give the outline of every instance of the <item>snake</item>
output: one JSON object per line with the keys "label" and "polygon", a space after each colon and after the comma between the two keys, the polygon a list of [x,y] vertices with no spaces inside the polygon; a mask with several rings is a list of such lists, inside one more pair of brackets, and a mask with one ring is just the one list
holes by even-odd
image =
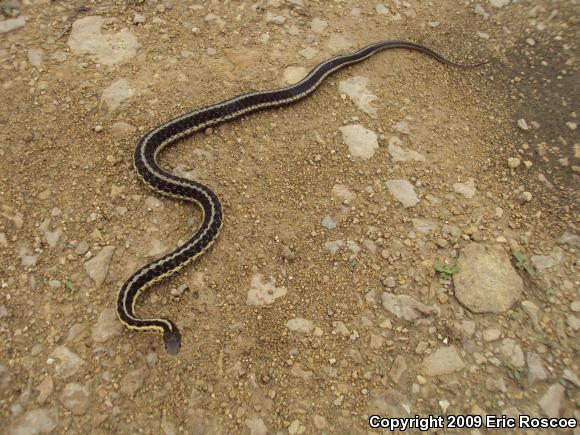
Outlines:
{"label": "snake", "polygon": [[245,93],[219,103],[196,109],[166,122],[151,130],[138,141],[133,157],[134,168],[142,181],[155,192],[177,199],[192,202],[198,206],[202,214],[201,222],[192,237],[172,251],[138,269],[124,283],[119,290],[116,311],[121,322],[128,328],[135,331],[154,331],[162,334],[166,351],[172,355],[178,354],[181,346],[181,334],[176,324],[168,318],[145,318],[137,316],[135,308],[139,297],[146,289],[176,273],[205,253],[215,241],[223,225],[223,207],[217,195],[207,186],[197,181],[177,176],[161,168],[157,160],[159,153],[168,146],[195,133],[253,112],[288,105],[303,99],[313,93],[329,75],[346,66],[366,59],[381,51],[393,49],[414,50],[430,57],[443,64],[461,68],[471,68],[487,63],[463,64],[447,59],[430,48],[414,42],[402,40],[387,40],[371,44],[350,54],[341,55],[325,60],[312,69],[306,76],[295,84],[275,89]]}

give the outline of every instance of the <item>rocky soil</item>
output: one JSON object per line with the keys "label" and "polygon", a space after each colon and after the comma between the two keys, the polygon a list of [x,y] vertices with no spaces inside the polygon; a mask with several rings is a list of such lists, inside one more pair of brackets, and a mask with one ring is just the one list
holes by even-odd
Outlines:
{"label": "rocky soil", "polygon": [[[127,433],[370,434],[369,415],[398,416],[466,414],[580,418],[578,335],[580,327],[578,192],[580,145],[578,138],[578,2],[535,0],[422,1],[312,0],[63,2],[43,0],[1,0],[0,33],[0,421],[6,433]],[[113,310],[121,283],[137,268],[186,240],[200,220],[198,209],[147,190],[133,170],[131,160],[136,140],[157,124],[192,109],[253,90],[272,88],[296,82],[320,61],[382,39],[406,39],[420,42],[455,60],[467,63],[490,60],[484,67],[465,71],[442,65],[418,53],[391,50],[334,74],[308,99],[290,107],[251,115],[182,141],[161,155],[162,166],[210,185],[224,201],[226,223],[218,241],[205,256],[172,279],[149,290],[139,301],[139,314],[173,318],[183,333],[182,351],[175,357],[165,353],[160,335],[125,331]]]}

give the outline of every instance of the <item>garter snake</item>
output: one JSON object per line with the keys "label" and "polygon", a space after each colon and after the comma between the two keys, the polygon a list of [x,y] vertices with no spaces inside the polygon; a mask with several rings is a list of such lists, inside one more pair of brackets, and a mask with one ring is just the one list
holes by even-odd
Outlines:
{"label": "garter snake", "polygon": [[300,100],[311,94],[328,75],[346,66],[363,60],[382,50],[401,48],[421,52],[444,64],[464,68],[482,65],[464,65],[448,60],[428,47],[408,41],[393,40],[378,42],[367,46],[351,54],[334,57],[321,63],[299,82],[282,88],[243,94],[222,102],[194,110],[160,125],[140,139],[135,149],[133,162],[138,175],[148,187],[161,194],[195,203],[202,211],[202,221],[195,233],[189,240],[173,251],[139,269],[128,278],[119,291],[117,303],[117,314],[122,323],[131,330],[144,331],[154,331],[162,333],[166,350],[171,354],[176,354],[180,349],[181,334],[173,321],[163,318],[141,318],[135,314],[135,307],[139,296],[145,289],[175,273],[199,257],[213,244],[219,233],[223,222],[222,206],[216,194],[208,187],[198,182],[176,176],[159,167],[156,157],[165,147],[196,132],[259,110],[286,105]]}

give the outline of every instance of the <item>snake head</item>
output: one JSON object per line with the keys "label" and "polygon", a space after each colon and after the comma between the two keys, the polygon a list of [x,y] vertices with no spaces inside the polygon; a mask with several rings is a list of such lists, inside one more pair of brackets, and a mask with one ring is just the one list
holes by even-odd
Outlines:
{"label": "snake head", "polygon": [[165,330],[163,334],[163,338],[166,350],[170,355],[175,355],[179,352],[180,348],[181,339],[181,335],[178,329],[175,327],[171,330]]}

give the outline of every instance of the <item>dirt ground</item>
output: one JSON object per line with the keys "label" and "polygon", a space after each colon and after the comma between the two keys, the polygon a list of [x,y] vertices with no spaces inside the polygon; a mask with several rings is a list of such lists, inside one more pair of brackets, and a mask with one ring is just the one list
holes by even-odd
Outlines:
{"label": "dirt ground", "polygon": [[[580,418],[578,339],[580,305],[578,271],[578,193],[580,142],[577,135],[579,2],[538,0],[424,1],[277,0],[261,1],[9,1],[0,1],[0,10],[15,28],[0,33],[0,392],[0,421],[9,433],[281,433],[373,434],[367,422],[370,415],[520,415]],[[135,174],[131,158],[137,140],[151,128],[186,111],[249,91],[280,87],[295,66],[310,69],[323,60],[385,38],[417,41],[461,62],[491,61],[473,71],[450,68],[412,51],[388,51],[331,75],[311,98],[285,108],[254,114],[182,141],[161,154],[161,165],[209,185],[223,201],[226,220],[218,241],[198,262],[147,292],[139,301],[138,312],[144,316],[166,316],[176,322],[184,337],[179,355],[167,355],[160,335],[126,331],[113,314],[118,288],[135,269],[188,239],[200,220],[195,207],[150,192]],[[435,265],[454,265],[461,252],[471,243],[500,245],[524,283],[523,293],[509,309],[476,313],[455,298],[453,273],[436,273]],[[352,157],[339,128],[358,123],[377,134],[379,147],[370,159]],[[439,311],[434,318],[402,319],[385,308],[384,293],[408,296]],[[378,116],[368,116],[339,90],[339,83],[355,76],[367,77]],[[110,50],[100,54],[75,46],[75,24],[87,17],[102,17],[102,35],[88,35],[109,44]],[[409,180],[420,200],[416,206],[404,208],[385,185],[393,180]],[[396,161],[389,149],[395,135],[403,147],[422,154],[424,161]],[[432,369],[440,349],[452,349],[451,370]],[[276,299],[266,305],[251,305],[247,297],[261,288]],[[436,222],[433,231],[419,231],[416,219]],[[475,187],[475,195],[464,195],[456,183]]]}

